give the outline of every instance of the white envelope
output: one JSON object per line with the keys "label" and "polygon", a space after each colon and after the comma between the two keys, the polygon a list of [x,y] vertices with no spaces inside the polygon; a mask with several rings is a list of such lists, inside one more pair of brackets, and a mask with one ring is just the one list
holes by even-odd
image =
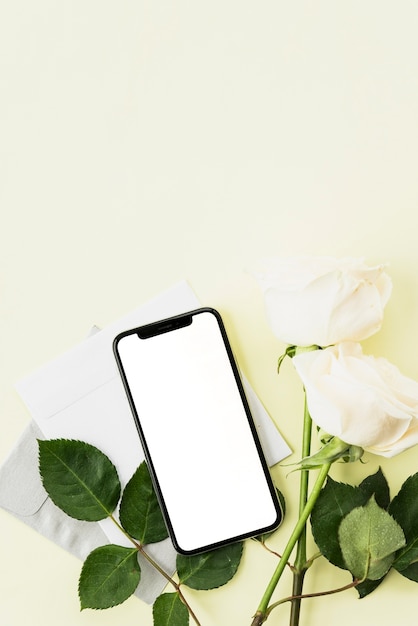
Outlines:
{"label": "white envelope", "polygon": [[[45,438],[67,438],[83,440],[96,446],[108,455],[117,468],[122,485],[126,484],[144,457],[136,429],[115,362],[112,349],[113,338],[121,331],[200,307],[200,303],[187,282],[183,281],[88,339],[19,382],[17,389]],[[289,454],[290,450],[247,382],[244,380],[249,402],[268,463],[272,466]],[[125,538],[109,519],[98,524],[81,522],[84,529],[86,524],[94,528],[93,535],[88,542],[95,547],[106,542],[106,536],[111,543],[124,544]],[[152,571],[143,575],[138,595],[151,603],[165,585],[165,580]],[[174,572],[176,555],[170,541],[166,541],[148,547],[151,553],[168,572]],[[74,527],[72,520],[53,507],[44,492],[44,502],[36,513],[36,509],[42,498],[41,494],[32,507],[33,515],[38,515],[44,505],[48,506],[52,529],[58,516],[60,526],[71,528],[70,536],[85,531]],[[85,549],[71,550],[83,558]],[[14,511],[9,497],[7,509]],[[71,539],[61,542],[61,546],[71,543]],[[16,505],[20,499],[17,494]]]}
{"label": "white envelope", "polygon": [[[0,468],[0,506],[47,538],[82,560],[95,548],[109,543],[108,538],[98,523],[80,521],[69,517],[53,504],[42,485],[38,469],[38,452],[37,437],[42,440],[43,436],[33,419],[22,434],[8,457]],[[140,555],[141,581],[135,595],[151,605],[166,585],[166,580]],[[147,548],[150,554],[156,559],[166,572],[175,572],[175,555],[169,539]]]}

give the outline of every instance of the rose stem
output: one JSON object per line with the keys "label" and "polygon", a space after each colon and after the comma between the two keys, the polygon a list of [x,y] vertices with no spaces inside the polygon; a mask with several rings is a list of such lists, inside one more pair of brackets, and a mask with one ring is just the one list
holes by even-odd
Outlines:
{"label": "rose stem", "polygon": [[305,527],[306,523],[318,497],[331,467],[331,463],[327,463],[322,465],[311,493],[284,550],[281,558],[266,589],[253,620],[252,626],[257,626],[263,623],[267,616],[267,612],[268,604],[270,600],[295,546]]}
{"label": "rose stem", "polygon": [[[293,572],[293,582],[292,595],[295,596],[295,600],[291,602],[290,626],[298,626],[300,617],[301,600],[304,578],[307,570],[306,563],[307,558],[306,553],[306,523],[298,540],[297,549]],[[306,394],[305,392],[304,413],[302,447],[302,458],[306,458],[310,455],[312,430],[312,420],[307,405]],[[309,470],[302,469],[300,477],[299,512],[300,518],[306,505],[308,497],[309,474]]]}

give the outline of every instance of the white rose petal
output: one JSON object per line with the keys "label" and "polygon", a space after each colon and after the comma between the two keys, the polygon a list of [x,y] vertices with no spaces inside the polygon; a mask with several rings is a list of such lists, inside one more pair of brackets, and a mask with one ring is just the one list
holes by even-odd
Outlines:
{"label": "white rose petal", "polygon": [[363,260],[350,258],[337,259],[328,257],[295,257],[291,258],[276,258],[265,261],[263,270],[254,274],[264,292],[267,314],[274,333],[280,340],[291,345],[303,346],[318,345],[323,347],[343,341],[360,341],[370,336],[379,330],[382,324],[384,308],[390,296],[392,284],[382,265],[371,267],[366,266]]}
{"label": "white rose petal", "polygon": [[372,453],[387,457],[393,456],[418,443],[418,383],[402,375],[399,370],[385,359],[364,355],[359,344],[352,342],[347,342],[324,349],[297,354],[292,360],[305,388],[308,407],[313,421],[325,431],[338,437],[349,444],[359,446]]}

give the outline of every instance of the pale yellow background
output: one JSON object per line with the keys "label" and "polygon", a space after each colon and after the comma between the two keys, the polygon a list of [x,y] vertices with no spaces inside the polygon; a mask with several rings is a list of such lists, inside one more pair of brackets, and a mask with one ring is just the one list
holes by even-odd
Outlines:
{"label": "pale yellow background", "polygon": [[[278,380],[274,364],[283,347],[272,335],[265,321],[261,294],[247,271],[263,255],[303,253],[365,256],[370,263],[386,261],[395,284],[382,331],[364,345],[367,351],[386,356],[408,375],[418,379],[418,216],[418,4],[414,1],[328,1],[307,2],[215,0],[211,2],[103,1],[3,1],[0,8],[1,396],[0,460],[4,459],[30,418],[13,388],[16,380],[77,343],[93,323],[106,325],[185,276],[205,304],[219,308],[225,317],[240,364],[292,447],[299,446],[302,400],[300,386],[289,361]],[[78,611],[77,586],[80,562],[0,510],[0,623],[5,626],[65,626],[152,625],[151,608],[134,598],[109,612]],[[374,595],[359,602],[354,591],[305,603],[301,626],[415,623],[418,586],[393,572]],[[189,594],[203,626],[243,626],[249,623],[276,560],[249,542],[241,572],[230,585],[216,592]],[[280,467],[274,473],[288,500],[289,516],[273,545],[281,550],[295,515],[297,476]],[[395,494],[405,477],[418,470],[417,449],[382,464]],[[306,591],[318,591],[349,583],[348,575],[325,563],[310,572]],[[380,459],[368,457],[366,466],[335,470],[334,477],[349,481],[376,470]],[[286,626],[288,608],[276,611],[268,624]],[[287,578],[276,597],[289,594]]]}

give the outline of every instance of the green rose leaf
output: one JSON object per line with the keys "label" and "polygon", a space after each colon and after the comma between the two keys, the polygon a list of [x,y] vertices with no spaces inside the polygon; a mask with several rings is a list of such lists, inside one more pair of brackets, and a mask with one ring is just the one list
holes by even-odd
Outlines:
{"label": "green rose leaf", "polygon": [[104,609],[112,607],[122,603],[133,594],[139,583],[141,574],[138,559],[138,550],[110,544],[93,550],[84,562],[79,580],[79,596],[81,608]]}
{"label": "green rose leaf", "polygon": [[418,563],[416,562],[412,563],[408,566],[405,568],[399,571],[395,560],[395,562],[393,565],[394,568],[398,570],[400,574],[412,581],[417,582],[418,582]]}
{"label": "green rose leaf", "polygon": [[394,518],[402,528],[404,532],[406,540],[406,545],[397,556],[393,566],[397,570],[403,575],[418,582],[418,549],[418,474],[414,474],[405,481],[399,492],[390,505],[389,511]]}
{"label": "green rose leaf", "polygon": [[146,464],[144,461],[138,468],[133,476],[126,486],[123,493],[119,512],[120,516],[120,521],[123,527],[130,535],[144,544],[154,543],[165,539],[168,535],[161,511],[153,486],[152,481]]}
{"label": "green rose leaf", "polygon": [[380,467],[376,473],[365,478],[359,486],[365,497],[364,505],[368,501],[371,496],[374,495],[377,504],[384,509],[388,509],[390,502],[390,492],[388,483]]}
{"label": "green rose leaf", "polygon": [[405,537],[401,527],[388,512],[377,505],[373,495],[367,504],[352,510],[341,522],[338,533],[342,553],[347,567],[356,579],[380,580],[390,568],[395,558],[395,552],[405,545]]}
{"label": "green rose leaf", "polygon": [[311,515],[312,530],[315,541],[323,555],[332,563],[342,569],[346,569],[346,565],[342,555],[338,537],[338,529],[343,518],[353,509],[366,504],[373,494],[378,504],[383,508],[387,508],[390,500],[388,484],[380,468],[376,473],[368,477],[357,487],[335,481],[329,476],[325,486],[322,490]]}
{"label": "green rose leaf", "polygon": [[[387,509],[390,503],[390,492],[388,483],[380,467],[376,473],[365,478],[359,486],[365,497],[365,504],[373,494],[374,495],[377,503],[382,509]],[[356,586],[356,590],[360,598],[364,598],[375,590],[380,585],[384,578],[384,577],[377,580],[365,580]]]}
{"label": "green rose leaf", "polygon": [[154,626],[188,626],[189,622],[189,614],[187,608],[180,599],[178,593],[166,593],[159,596],[154,603],[153,608],[153,622]]}
{"label": "green rose leaf", "polygon": [[185,584],[189,587],[198,590],[207,590],[219,587],[227,583],[235,575],[242,557],[243,547],[243,542],[239,542],[219,548],[215,550],[198,555],[189,556],[177,555],[177,571],[180,583]]}
{"label": "green rose leaf", "polygon": [[360,583],[356,586],[356,590],[360,599],[365,597],[371,593],[381,584],[384,579],[384,577],[377,580],[365,580]]}
{"label": "green rose leaf", "polygon": [[39,440],[39,469],[43,484],[52,501],[68,515],[79,520],[92,521],[102,520],[112,514],[116,507],[120,496],[120,484],[116,469],[107,456],[95,447],[84,442],[73,440],[58,439],[54,440]]}
{"label": "green rose leaf", "polygon": [[322,554],[333,564],[343,569],[347,569],[344,559],[342,555],[338,535],[338,530],[342,520],[349,512],[355,508],[363,505],[368,500],[361,489],[347,484],[337,482],[328,476],[326,486],[322,489],[311,515],[311,520],[312,532],[316,543]]}

